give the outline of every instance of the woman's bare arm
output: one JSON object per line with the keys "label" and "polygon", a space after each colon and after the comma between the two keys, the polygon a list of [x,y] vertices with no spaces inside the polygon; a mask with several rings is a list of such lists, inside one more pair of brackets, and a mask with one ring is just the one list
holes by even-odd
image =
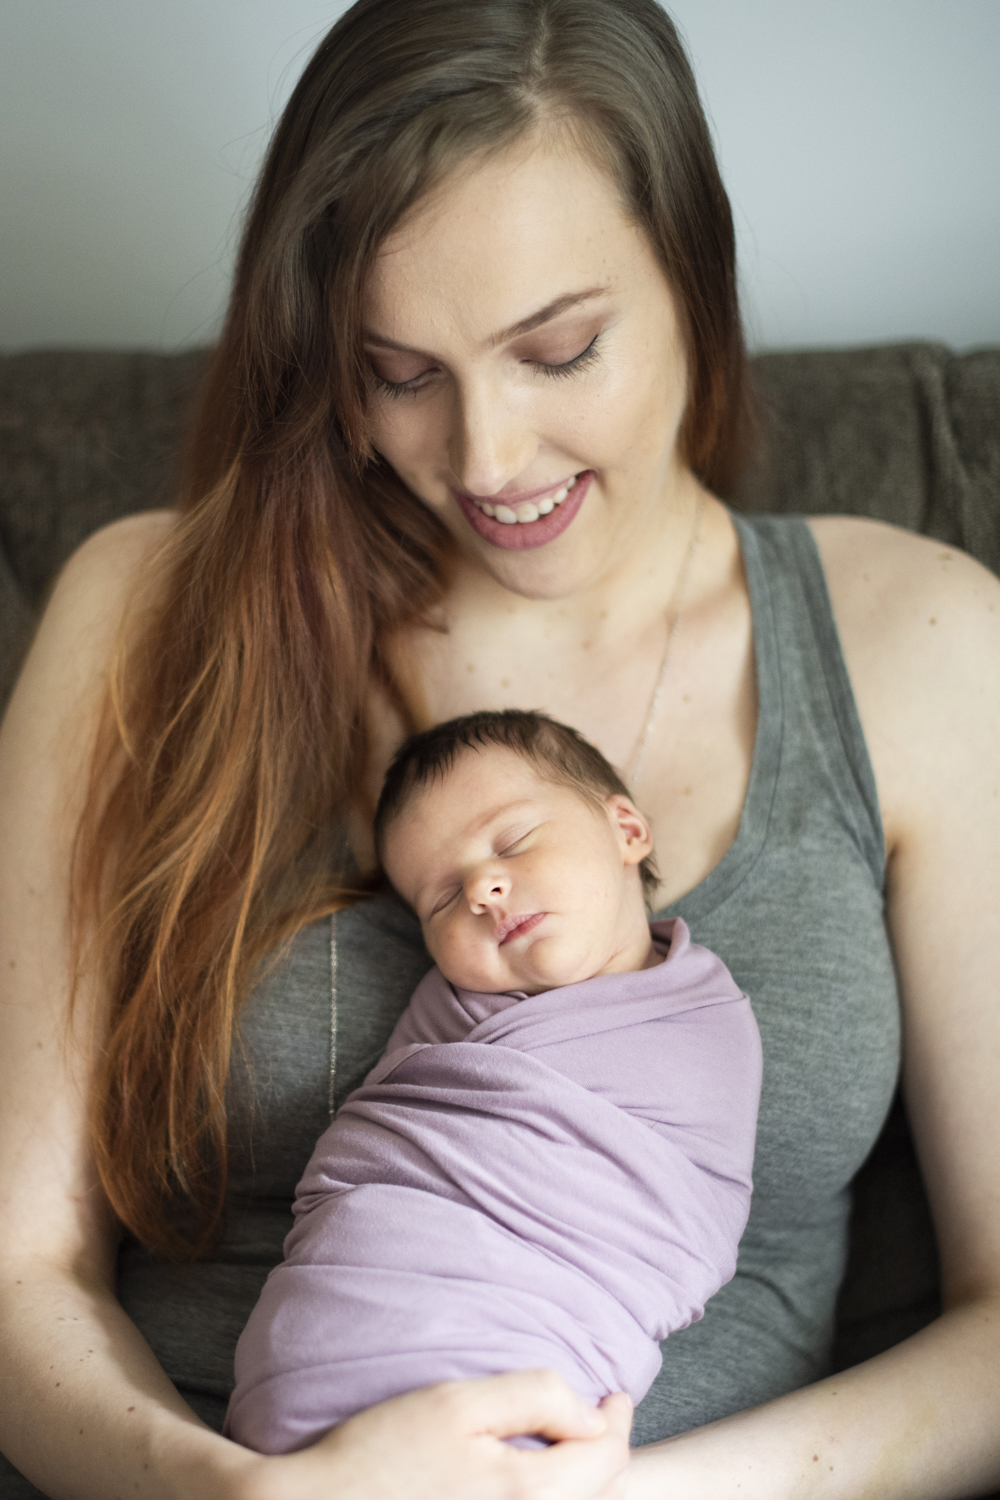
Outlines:
{"label": "woman's bare arm", "polygon": [[953,550],[871,523],[829,519],[814,524],[879,788],[889,851],[888,912],[904,999],[904,1078],[908,1107],[933,1210],[942,1261],[945,1314],[912,1338],[861,1366],[749,1412],[643,1450],[632,1462],[629,1500],[785,1500],[816,1495],[838,1500],[901,1496],[916,1500],[981,1494],[1000,1486],[1000,808],[1000,584],[985,570]]}
{"label": "woman's bare arm", "polygon": [[[84,1121],[90,1059],[101,1035],[101,997],[82,991],[71,1038],[64,1027],[69,987],[68,882],[71,844],[80,809],[109,657],[128,589],[174,521],[166,514],[122,521],[93,537],[68,564],[54,592],[0,734],[0,1447],[43,1492],[59,1500],[201,1500],[380,1500],[512,1499],[544,1493],[566,1500],[587,1500],[622,1471],[627,1459],[628,1412],[612,1402],[597,1437],[588,1410],[556,1376],[536,1372],[416,1393],[345,1424],[310,1451],[290,1458],[261,1458],[214,1434],[186,1405],[113,1295],[118,1232],[90,1162]],[[498,1439],[527,1425],[568,1440],[543,1453],[518,1453]]]}
{"label": "woman's bare arm", "polygon": [[[65,1032],[69,969],[68,884],[72,832],[79,815],[104,677],[128,581],[170,523],[160,515],[123,522],[92,539],[69,564],[55,590],[0,733],[0,1200],[3,1206],[0,1251],[1,1446],[41,1489],[56,1496],[176,1492],[185,1459],[191,1466],[189,1494],[198,1494],[195,1472],[210,1434],[182,1402],[113,1296],[117,1232],[88,1159],[84,1124],[89,1055],[99,1042],[96,997],[84,992],[70,1045]],[[177,1456],[173,1484],[152,1484],[147,1476],[162,1470],[159,1442],[170,1441]]]}

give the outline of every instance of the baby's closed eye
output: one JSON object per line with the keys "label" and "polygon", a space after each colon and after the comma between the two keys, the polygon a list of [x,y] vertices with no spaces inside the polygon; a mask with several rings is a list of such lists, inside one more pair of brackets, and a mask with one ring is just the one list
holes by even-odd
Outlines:
{"label": "baby's closed eye", "polygon": [[428,916],[431,919],[446,909],[455,900],[462,890],[462,886],[457,884],[439,894],[435,900]]}
{"label": "baby's closed eye", "polygon": [[496,837],[493,844],[494,857],[503,857],[517,851],[530,837],[537,829],[537,824],[526,827],[523,824],[515,828],[504,829]]}

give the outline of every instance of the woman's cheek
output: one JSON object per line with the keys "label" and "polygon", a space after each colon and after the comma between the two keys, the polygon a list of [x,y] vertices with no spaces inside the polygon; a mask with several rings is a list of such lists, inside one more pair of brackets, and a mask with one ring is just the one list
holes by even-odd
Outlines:
{"label": "woman's cheek", "polygon": [[370,424],[373,447],[390,465],[408,487],[418,494],[427,487],[424,482],[429,475],[438,476],[446,446],[436,431],[434,416],[426,407],[411,398],[397,398],[410,409],[404,412],[379,413]]}
{"label": "woman's cheek", "polygon": [[565,392],[559,392],[567,431],[576,435],[587,434],[592,445],[616,448],[628,444],[629,436],[648,400],[634,372],[627,369],[627,363],[617,351],[603,363],[577,380],[567,379]]}
{"label": "woman's cheek", "polygon": [[580,392],[556,418],[547,422],[544,435],[551,447],[579,459],[581,465],[599,472],[620,466],[623,456],[631,450],[636,423],[627,405],[616,398],[618,392],[612,390]]}
{"label": "woman's cheek", "polygon": [[370,428],[374,447],[395,466],[396,460],[405,460],[405,456],[412,447],[415,428],[413,408],[416,404],[414,398],[406,396],[398,397],[382,396],[373,414]]}

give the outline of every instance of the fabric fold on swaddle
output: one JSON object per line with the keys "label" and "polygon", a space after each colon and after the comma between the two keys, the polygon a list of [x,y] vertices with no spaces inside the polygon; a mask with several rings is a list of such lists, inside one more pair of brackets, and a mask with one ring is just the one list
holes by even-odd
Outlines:
{"label": "fabric fold on swaddle", "polygon": [[306,1446],[347,1417],[384,1399],[441,1380],[546,1365],[592,1403],[621,1388],[639,1402],[661,1366],[659,1339],[701,1317],[706,1300],[732,1275],[750,1201],[753,1142],[761,1074],[760,1042],[750,1005],[719,958],[692,942],[682,920],[651,924],[662,964],[639,972],[604,976],[536,995],[481,995],[453,988],[435,968],[421,982],[379,1062],[321,1138],[297,1191],[293,1229],[236,1349],[236,1386],[227,1417],[227,1435],[263,1453],[290,1452]]}

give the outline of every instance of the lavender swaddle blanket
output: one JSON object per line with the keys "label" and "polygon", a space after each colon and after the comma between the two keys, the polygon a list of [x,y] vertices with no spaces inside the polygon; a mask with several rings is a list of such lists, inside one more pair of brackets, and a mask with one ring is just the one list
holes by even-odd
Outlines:
{"label": "lavender swaddle blanket", "polygon": [[246,1446],[269,1453],[297,1451],[352,1414],[397,1394],[441,1380],[540,1366],[554,1368],[588,1401],[620,1389],[641,1400],[662,1363],[658,1340],[700,1318],[708,1298],[731,1277],[749,1208],[754,1134],[761,1075],[760,1042],[750,1006],[719,957],[692,942],[682,919],[651,924],[655,944],[667,959],[651,970],[600,977],[533,996],[456,991],[435,968],[421,982],[378,1064],[320,1139],[299,1187],[284,1262],[271,1273],[236,1350],[236,1383],[224,1430]]}

